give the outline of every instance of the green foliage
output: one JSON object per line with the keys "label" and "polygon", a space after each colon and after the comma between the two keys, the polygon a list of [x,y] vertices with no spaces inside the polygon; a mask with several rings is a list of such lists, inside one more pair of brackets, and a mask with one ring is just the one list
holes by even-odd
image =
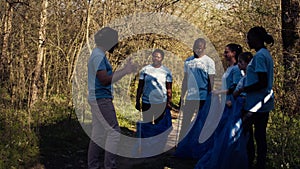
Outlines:
{"label": "green foliage", "polygon": [[283,168],[287,169],[292,168],[296,168],[300,166],[300,150],[300,135],[300,129],[299,131],[300,123],[300,116],[299,114],[291,116],[287,115],[277,110],[271,113],[270,122],[268,127],[267,136],[268,146],[269,144],[268,150],[269,166],[272,168]]}
{"label": "green foliage", "polygon": [[0,128],[1,126],[0,133],[1,137],[0,148],[0,168],[26,168],[26,166],[30,166],[38,160],[39,154],[38,139],[34,131],[30,127],[28,119],[28,113],[24,111],[20,111],[9,109],[2,109],[0,112]]}
{"label": "green foliage", "polygon": [[178,84],[173,84],[172,87],[172,100],[173,104],[180,106],[179,105],[181,94],[181,83],[180,85]]}
{"label": "green foliage", "polygon": [[118,117],[119,124],[121,127],[125,127],[131,129],[135,129],[136,122],[140,120],[141,119],[141,115],[135,108],[135,102],[132,102],[128,99],[117,99],[117,97],[114,101],[115,106],[117,114],[117,119]]}
{"label": "green foliage", "polygon": [[52,124],[65,118],[66,117],[71,117],[71,114],[73,110],[72,106],[69,105],[69,101],[65,95],[52,95],[48,100],[42,101],[37,102],[35,106],[30,110],[30,112],[32,116],[32,120],[33,124],[37,127],[41,125],[43,125]]}
{"label": "green foliage", "polygon": [[37,103],[33,109],[29,110],[19,110],[7,107],[0,104],[0,106],[5,108],[0,110],[0,133],[1,137],[0,148],[0,169],[13,168],[27,168],[33,165],[38,162],[39,156],[39,139],[37,134],[39,131],[39,127],[46,125],[55,124],[63,119],[70,118],[73,112],[74,113],[73,109],[69,108],[65,97],[61,95],[54,95],[47,101],[41,101]]}

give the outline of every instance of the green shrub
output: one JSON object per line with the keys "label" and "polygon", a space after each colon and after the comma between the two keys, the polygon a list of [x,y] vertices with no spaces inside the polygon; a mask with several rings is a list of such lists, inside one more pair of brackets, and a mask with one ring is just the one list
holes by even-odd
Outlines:
{"label": "green shrub", "polygon": [[299,131],[300,125],[300,115],[288,115],[281,112],[277,110],[278,111],[271,112],[270,116],[270,120],[267,133],[269,166],[273,168],[295,169],[300,166],[300,129]]}
{"label": "green shrub", "polygon": [[25,111],[20,111],[4,109],[0,111],[1,122],[1,126],[0,135],[2,136],[0,144],[0,156],[3,158],[0,158],[0,168],[26,168],[26,166],[30,166],[38,160],[39,154],[38,139],[35,133],[30,127],[28,120],[28,113]]}

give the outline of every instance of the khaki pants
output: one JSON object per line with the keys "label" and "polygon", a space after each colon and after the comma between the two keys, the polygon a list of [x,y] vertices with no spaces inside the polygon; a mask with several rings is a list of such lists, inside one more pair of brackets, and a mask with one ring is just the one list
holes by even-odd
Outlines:
{"label": "khaki pants", "polygon": [[[88,156],[88,169],[97,169],[103,166],[106,169],[111,169],[116,168],[116,164],[117,150],[118,144],[120,137],[120,128],[118,123],[114,106],[111,99],[98,99],[95,101],[88,101],[91,107],[92,115],[92,129],[91,140],[89,145]],[[100,156],[105,148],[104,159],[104,163],[100,161]]]}

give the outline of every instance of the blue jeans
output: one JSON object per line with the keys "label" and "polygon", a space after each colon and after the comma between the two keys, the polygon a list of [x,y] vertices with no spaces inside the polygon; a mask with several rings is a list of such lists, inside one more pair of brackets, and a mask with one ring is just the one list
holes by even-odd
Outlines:
{"label": "blue jeans", "polygon": [[[92,131],[91,138],[88,151],[88,169],[100,169],[103,165],[105,169],[112,169],[116,168],[116,164],[117,150],[118,144],[120,137],[120,128],[118,123],[114,106],[111,99],[98,99],[95,101],[88,101],[91,107],[92,115]],[[104,163],[100,161],[100,155],[104,148],[105,149],[104,158]]]}

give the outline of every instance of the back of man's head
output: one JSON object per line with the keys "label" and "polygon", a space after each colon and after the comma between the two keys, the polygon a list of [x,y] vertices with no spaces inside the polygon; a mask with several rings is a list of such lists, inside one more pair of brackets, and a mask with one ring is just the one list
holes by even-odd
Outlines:
{"label": "back of man's head", "polygon": [[113,47],[118,43],[118,32],[115,30],[109,27],[105,27],[100,30],[94,35],[94,39],[97,46],[103,47],[105,50],[109,50]]}

